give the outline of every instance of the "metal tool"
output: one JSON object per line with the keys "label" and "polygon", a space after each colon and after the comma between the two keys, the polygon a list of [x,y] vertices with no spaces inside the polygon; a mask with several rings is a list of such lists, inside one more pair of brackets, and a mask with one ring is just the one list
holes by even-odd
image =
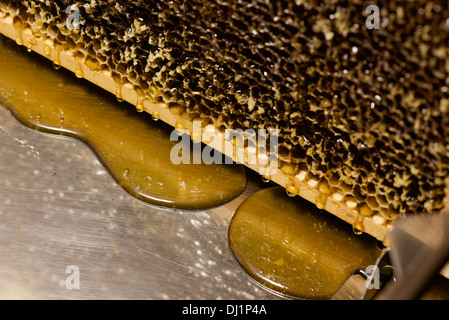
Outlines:
{"label": "metal tool", "polygon": [[[334,300],[350,299],[355,300],[369,299],[384,300],[406,300],[417,299],[426,289],[434,276],[442,269],[449,259],[449,214],[427,214],[425,215],[417,215],[400,218],[395,222],[393,230],[387,236],[388,248],[381,250],[375,250],[362,263],[354,275],[350,277],[334,296]],[[376,259],[369,272],[365,271],[367,266],[373,263],[373,259]]]}
{"label": "metal tool", "polygon": [[382,300],[396,300],[417,299],[434,275],[440,271],[449,258],[449,214],[432,214],[430,215],[419,215],[402,218],[395,222],[394,228],[388,236],[390,247],[389,255],[394,269],[394,280],[387,283],[383,289],[376,295],[375,299]]}

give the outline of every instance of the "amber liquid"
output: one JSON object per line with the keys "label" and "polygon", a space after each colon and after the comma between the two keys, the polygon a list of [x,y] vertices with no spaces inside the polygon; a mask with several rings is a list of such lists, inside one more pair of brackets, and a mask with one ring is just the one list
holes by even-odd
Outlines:
{"label": "amber liquid", "polygon": [[231,222],[229,230],[229,240],[231,249],[236,259],[249,276],[264,287],[275,292],[292,298],[303,299],[330,299],[348,278],[354,273],[361,262],[374,250],[378,249],[377,241],[368,235],[355,235],[350,225],[326,212],[319,209],[313,204],[300,198],[292,198],[287,195],[283,187],[272,187],[260,191],[252,195],[243,202],[237,210]]}
{"label": "amber liquid", "polygon": [[[137,112],[136,107],[124,102],[119,103],[114,96],[63,69],[55,70],[51,62],[33,53],[27,52],[26,48],[17,46],[15,42],[0,36],[0,101],[24,124],[37,130],[75,137],[87,143],[95,152],[119,184],[132,195],[151,204],[182,209],[203,209],[221,205],[237,197],[244,189],[246,185],[245,169],[242,165],[210,164],[173,164],[170,158],[170,151],[177,141],[170,141],[171,127],[159,121],[155,122],[149,114]],[[198,148],[190,148],[192,154]]]}

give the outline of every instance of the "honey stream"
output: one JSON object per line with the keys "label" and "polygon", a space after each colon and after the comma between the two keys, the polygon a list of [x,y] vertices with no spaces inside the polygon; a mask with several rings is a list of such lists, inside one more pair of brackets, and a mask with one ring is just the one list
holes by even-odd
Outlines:
{"label": "honey stream", "polygon": [[355,235],[350,225],[326,212],[317,208],[314,204],[300,198],[290,198],[282,187],[271,187],[253,194],[243,202],[237,210],[231,222],[229,230],[229,241],[231,249],[236,259],[249,276],[264,287],[286,296],[301,299],[330,299],[341,286],[356,270],[359,265],[369,253],[378,248],[377,240],[367,234]]}
{"label": "honey stream", "polygon": [[[170,141],[171,127],[159,121],[155,122],[149,114],[138,112],[135,107],[125,102],[119,103],[113,95],[77,77],[83,77],[79,72],[76,76],[64,69],[56,70],[60,66],[58,59],[52,62],[33,53],[29,53],[26,48],[17,46],[15,42],[0,36],[0,102],[11,111],[20,122],[32,128],[40,131],[75,137],[85,142],[91,147],[119,184],[132,195],[137,198],[152,204],[183,209],[205,209],[223,204],[237,197],[244,189],[246,185],[245,169],[242,165],[210,164],[173,164],[170,160],[170,149],[178,142]],[[191,148],[192,154],[196,148]]]}

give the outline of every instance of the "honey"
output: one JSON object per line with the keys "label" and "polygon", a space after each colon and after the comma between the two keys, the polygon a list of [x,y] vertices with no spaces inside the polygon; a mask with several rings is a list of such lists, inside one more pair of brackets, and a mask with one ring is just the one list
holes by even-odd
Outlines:
{"label": "honey", "polygon": [[[137,112],[135,107],[130,104],[117,102],[112,95],[82,79],[77,78],[65,69],[54,70],[51,66],[51,61],[27,52],[26,48],[17,46],[11,41],[1,36],[0,41],[0,100],[23,124],[40,131],[75,137],[85,142],[89,145],[119,184],[132,195],[139,199],[155,205],[185,209],[202,209],[221,205],[233,199],[241,193],[246,185],[246,175],[243,166],[238,164],[217,164],[175,165],[170,158],[170,151],[176,142],[170,140],[171,127],[161,122],[155,122],[149,114]],[[54,55],[58,57],[60,48],[56,45]],[[90,67],[95,67],[95,63],[90,62]],[[191,148],[192,153],[199,148]],[[84,63],[79,58],[78,63]]]}
{"label": "honey", "polygon": [[315,205],[298,197],[292,198],[287,195],[282,187],[270,187],[257,192],[246,199],[236,211],[229,228],[229,241],[231,249],[236,259],[246,273],[255,281],[263,287],[283,296],[298,299],[330,299],[341,286],[356,270],[366,256],[378,246],[377,241],[367,234],[355,235],[350,225],[323,210],[318,209]]}

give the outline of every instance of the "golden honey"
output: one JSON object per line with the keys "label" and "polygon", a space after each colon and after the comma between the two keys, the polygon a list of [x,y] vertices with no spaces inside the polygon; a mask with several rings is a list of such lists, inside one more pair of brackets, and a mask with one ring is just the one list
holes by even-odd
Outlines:
{"label": "golden honey", "polygon": [[[171,127],[163,123],[154,121],[149,114],[138,113],[135,107],[127,103],[120,103],[110,94],[82,79],[78,79],[64,69],[54,70],[51,66],[51,62],[36,55],[28,53],[24,47],[18,47],[6,38],[0,37],[0,98],[3,105],[8,108],[22,123],[37,130],[75,137],[87,143],[121,186],[131,194],[137,198],[155,205],[186,209],[202,209],[217,206],[233,199],[241,193],[246,185],[246,174],[242,165],[213,164],[175,165],[170,158],[171,148],[177,143],[170,140]],[[192,152],[198,148],[191,148]]]}
{"label": "golden honey", "polygon": [[314,204],[297,197],[293,198],[289,197],[281,187],[272,187],[260,191],[247,198],[236,211],[229,228],[229,241],[232,252],[244,271],[255,281],[265,288],[287,297],[299,299],[330,299],[346,280],[357,271],[358,266],[369,253],[377,248],[377,241],[369,235],[355,235],[350,225],[324,211],[317,208]]}

